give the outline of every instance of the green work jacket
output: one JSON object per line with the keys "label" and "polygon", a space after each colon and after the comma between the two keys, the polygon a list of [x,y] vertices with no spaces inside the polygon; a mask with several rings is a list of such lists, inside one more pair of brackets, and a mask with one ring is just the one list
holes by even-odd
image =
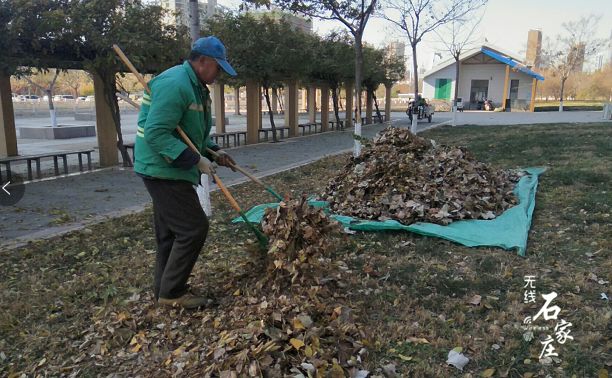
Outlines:
{"label": "green work jacket", "polygon": [[180,126],[202,155],[212,160],[210,154],[205,151],[207,147],[215,150],[219,148],[209,137],[212,126],[211,104],[210,93],[207,87],[198,80],[189,62],[185,61],[182,65],[173,67],[165,71],[149,82],[151,96],[145,93],[139,114],[134,156],[135,154],[134,171],[139,174],[161,179],[182,180],[198,184],[200,175],[196,165],[188,169],[173,167],[172,163],[187,147],[176,131],[176,127]]}

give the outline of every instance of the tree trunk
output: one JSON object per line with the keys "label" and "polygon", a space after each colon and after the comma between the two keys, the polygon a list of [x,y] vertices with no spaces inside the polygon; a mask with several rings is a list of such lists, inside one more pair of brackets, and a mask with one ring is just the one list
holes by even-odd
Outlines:
{"label": "tree trunk", "polygon": [[[417,101],[418,95],[418,75],[417,52],[417,42],[411,44],[412,48],[413,66],[413,78],[414,92],[414,96],[415,106]],[[416,134],[418,121],[416,116],[413,115],[412,119],[411,130],[412,134]]]}
{"label": "tree trunk", "polygon": [[332,99],[334,111],[335,116],[338,127],[340,127],[341,123],[340,122],[339,110],[338,97],[338,85],[334,84],[331,89],[332,91]]}
{"label": "tree trunk", "polygon": [[381,124],[382,122],[382,116],[380,112],[375,91],[372,91],[372,96],[374,103],[375,108],[377,116]]}
{"label": "tree trunk", "polygon": [[458,93],[459,84],[458,86],[459,80],[460,70],[460,66],[459,55],[455,56],[456,67],[455,74],[455,79],[454,98],[454,105],[455,107],[457,103]]}
{"label": "tree trunk", "polygon": [[283,101],[284,95],[284,91],[281,95],[280,90],[280,88],[274,88],[273,90],[277,93],[276,97],[278,101],[279,111],[279,115],[280,113],[284,114],[284,105]]}
{"label": "tree trunk", "polygon": [[132,162],[128,154],[123,142],[120,117],[120,111],[116,94],[117,90],[115,72],[99,71],[98,73],[104,82],[104,99],[111,109],[114,126],[117,134],[117,146],[121,154],[124,167],[132,167]]}
{"label": "tree trunk", "polygon": [[238,115],[242,114],[240,112],[240,87],[235,87],[234,90],[235,101],[234,99],[235,109],[234,114]]}
{"label": "tree trunk", "polygon": [[561,78],[560,93],[559,99],[560,98],[559,112],[563,112],[563,108],[564,92],[564,86],[567,79],[565,78]]}
{"label": "tree trunk", "polygon": [[269,116],[270,120],[272,133],[273,137],[273,142],[278,142],[277,137],[276,129],[274,121],[274,115],[271,108],[271,103],[269,93],[269,89],[267,85],[264,85],[264,95],[268,109]]}
{"label": "tree trunk", "polygon": [[456,126],[457,121],[458,91],[459,85],[460,65],[459,56],[460,52],[454,57],[455,59],[455,75],[454,94],[454,98],[452,106],[453,117],[452,120],[452,126]]}
{"label": "tree trunk", "polygon": [[[48,87],[49,88],[44,88],[41,86],[33,82],[33,81],[26,77],[24,79],[36,88],[41,90],[42,93],[46,93],[48,98],[48,102],[51,122],[51,127],[57,127],[57,123],[56,114],[54,106],[52,97],[53,91],[55,84],[61,70],[57,69],[56,70],[54,77]],[[32,100],[32,104],[34,107],[34,103]]]}
{"label": "tree trunk", "polygon": [[200,24],[199,15],[198,0],[189,0],[189,13],[190,21],[189,19],[190,31],[190,35],[193,43],[199,38],[200,34]]}
{"label": "tree trunk", "polygon": [[355,75],[355,91],[354,95],[355,103],[355,109],[354,113],[355,117],[355,123],[354,134],[355,138],[354,145],[354,149],[353,153],[354,157],[359,157],[361,153],[361,143],[359,139],[361,138],[361,84],[362,76],[363,56],[362,35],[358,34],[355,37],[355,52],[356,56]]}
{"label": "tree trunk", "polygon": [[48,98],[48,103],[50,115],[52,129],[58,126],[57,123],[56,113],[53,102],[52,97],[52,91],[50,88],[45,90],[45,92]]}

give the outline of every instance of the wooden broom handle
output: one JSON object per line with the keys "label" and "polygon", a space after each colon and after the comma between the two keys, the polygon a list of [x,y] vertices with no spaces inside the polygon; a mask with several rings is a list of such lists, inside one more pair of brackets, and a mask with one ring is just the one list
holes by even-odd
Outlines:
{"label": "wooden broom handle", "polygon": [[216,174],[212,174],[213,177],[216,183],[223,193],[227,199],[230,204],[237,212],[242,213],[241,209],[237,202]]}

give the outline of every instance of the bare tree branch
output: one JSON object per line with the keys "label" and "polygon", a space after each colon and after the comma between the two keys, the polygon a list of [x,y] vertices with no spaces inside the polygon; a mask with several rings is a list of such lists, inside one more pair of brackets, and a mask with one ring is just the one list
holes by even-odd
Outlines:
{"label": "bare tree branch", "polygon": [[582,66],[589,56],[593,56],[596,51],[603,46],[604,41],[599,39],[591,38],[595,33],[601,16],[589,15],[578,20],[565,23],[562,24],[565,34],[556,36],[554,42],[547,38],[543,52],[544,64],[548,66],[554,76],[558,76],[561,85],[559,91],[560,105],[559,110],[563,111],[564,90],[566,81],[574,72],[582,70]]}
{"label": "bare tree branch", "polygon": [[[485,4],[488,0],[441,0],[437,1],[427,0],[387,0],[389,5],[387,13],[383,17],[401,29],[405,34],[412,49],[413,69],[413,80],[415,101],[418,97],[418,73],[417,46],[422,40],[425,35],[435,30],[441,26],[449,23],[455,20],[459,21]],[[412,132],[416,132],[416,116],[411,127]]]}

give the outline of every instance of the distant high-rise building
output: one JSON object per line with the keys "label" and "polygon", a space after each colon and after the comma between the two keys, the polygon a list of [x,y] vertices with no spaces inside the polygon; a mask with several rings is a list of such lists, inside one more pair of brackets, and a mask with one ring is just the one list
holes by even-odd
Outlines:
{"label": "distant high-rise building", "polygon": [[278,8],[272,7],[272,9],[264,11],[260,10],[247,11],[251,14],[256,18],[259,18],[265,16],[270,18],[274,20],[283,20],[289,23],[294,29],[303,31],[305,33],[313,34],[313,27],[312,20],[287,12],[282,11]]}
{"label": "distant high-rise building", "polygon": [[608,53],[609,55],[608,60],[608,64],[612,64],[612,29],[610,35],[608,42]]}
{"label": "distant high-rise building", "polygon": [[405,43],[400,41],[393,41],[387,45],[386,50],[388,56],[405,57]]}
{"label": "distant high-rise building", "polygon": [[601,70],[603,67],[604,63],[604,56],[602,55],[598,55],[596,59],[595,68],[597,70]]}
{"label": "distant high-rise building", "polygon": [[[406,63],[405,48],[406,46],[404,42],[398,41],[392,41],[385,47],[385,51],[388,57],[400,57]],[[405,75],[402,81],[406,81],[409,80],[409,72],[406,68]]]}
{"label": "distant high-rise building", "polygon": [[[154,0],[153,3],[162,7],[163,8],[168,10],[174,14],[167,20],[168,23],[177,24],[181,24],[189,27],[189,19],[190,13],[189,4],[189,0]],[[215,14],[220,10],[226,10],[227,8],[218,5],[217,0],[199,1],[198,2],[198,8],[200,20],[200,24],[203,24],[207,19]]]}
{"label": "distant high-rise building", "polygon": [[540,67],[541,63],[542,36],[542,32],[539,30],[529,30],[528,35],[527,47],[526,54],[526,60],[525,58],[526,65],[532,67],[536,69]]}

